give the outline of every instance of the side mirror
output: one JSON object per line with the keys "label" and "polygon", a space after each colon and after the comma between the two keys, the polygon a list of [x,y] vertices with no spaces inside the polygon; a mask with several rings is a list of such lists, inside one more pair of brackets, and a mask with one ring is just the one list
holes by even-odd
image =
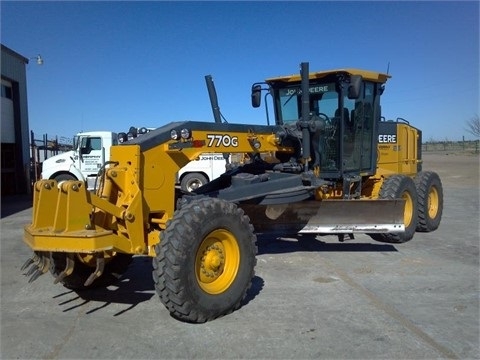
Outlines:
{"label": "side mirror", "polygon": [[258,85],[252,85],[252,90],[251,97],[252,107],[257,108],[261,105],[261,85],[256,84]]}
{"label": "side mirror", "polygon": [[350,78],[350,84],[348,88],[348,98],[351,99],[358,99],[360,96],[363,79],[361,75],[352,75]]}

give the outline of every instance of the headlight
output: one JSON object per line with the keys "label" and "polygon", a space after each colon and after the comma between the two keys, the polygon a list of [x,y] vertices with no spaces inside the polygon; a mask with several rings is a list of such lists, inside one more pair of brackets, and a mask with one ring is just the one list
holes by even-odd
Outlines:
{"label": "headlight", "polygon": [[118,141],[119,143],[123,143],[123,142],[127,141],[127,134],[123,132],[122,132],[118,134]]}
{"label": "headlight", "polygon": [[173,129],[172,131],[171,129],[170,136],[172,140],[177,140],[179,139],[179,135],[177,131],[178,130]]}
{"label": "headlight", "polygon": [[191,137],[191,133],[189,129],[183,128],[185,129],[181,129],[181,137],[184,139],[189,139]]}
{"label": "headlight", "polygon": [[133,138],[137,137],[138,133],[137,132],[137,128],[132,126],[132,128],[131,126],[127,135],[130,134],[131,134],[132,138]]}

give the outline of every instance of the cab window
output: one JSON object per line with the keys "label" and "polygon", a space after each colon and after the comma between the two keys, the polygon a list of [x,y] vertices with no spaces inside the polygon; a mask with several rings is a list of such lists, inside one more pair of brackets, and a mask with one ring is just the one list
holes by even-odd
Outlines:
{"label": "cab window", "polygon": [[90,145],[92,150],[101,150],[102,148],[102,142],[100,137],[96,137],[98,138],[90,138]]}
{"label": "cab window", "polygon": [[83,137],[81,140],[81,153],[84,154],[89,154],[91,151],[96,150],[101,150],[102,148],[102,139],[99,137]]}
{"label": "cab window", "polygon": [[[335,111],[338,107],[338,94],[334,83],[325,83],[323,84],[312,84],[309,89],[310,97],[310,112],[317,114],[322,113],[331,118],[335,115]],[[302,107],[301,101],[302,95],[301,90],[299,86],[278,89],[278,102],[277,104],[278,114],[283,124],[291,123],[297,121],[301,117]]]}

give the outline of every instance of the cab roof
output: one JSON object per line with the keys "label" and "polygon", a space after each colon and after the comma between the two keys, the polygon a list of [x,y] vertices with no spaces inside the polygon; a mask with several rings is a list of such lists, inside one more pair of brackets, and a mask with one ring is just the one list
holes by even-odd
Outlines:
{"label": "cab roof", "polygon": [[[337,69],[322,71],[314,72],[310,72],[309,76],[309,80],[320,79],[329,75],[340,74],[342,73],[350,75],[360,75],[366,80],[367,80],[379,83],[385,83],[391,76],[388,74],[353,68],[346,68],[342,69]],[[294,83],[301,82],[301,78],[300,74],[291,74],[293,75],[282,76],[269,78],[265,80],[267,83],[276,82],[292,82]]]}

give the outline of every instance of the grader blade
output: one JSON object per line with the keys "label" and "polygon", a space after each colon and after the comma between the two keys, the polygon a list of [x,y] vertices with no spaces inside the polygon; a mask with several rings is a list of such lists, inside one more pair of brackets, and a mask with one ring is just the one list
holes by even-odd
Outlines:
{"label": "grader blade", "polygon": [[288,204],[268,205],[258,205],[246,204],[241,206],[250,218],[257,232],[307,233],[330,234],[377,233],[403,232],[405,230],[404,223],[404,200],[397,199],[395,200],[341,200],[305,201]]}

